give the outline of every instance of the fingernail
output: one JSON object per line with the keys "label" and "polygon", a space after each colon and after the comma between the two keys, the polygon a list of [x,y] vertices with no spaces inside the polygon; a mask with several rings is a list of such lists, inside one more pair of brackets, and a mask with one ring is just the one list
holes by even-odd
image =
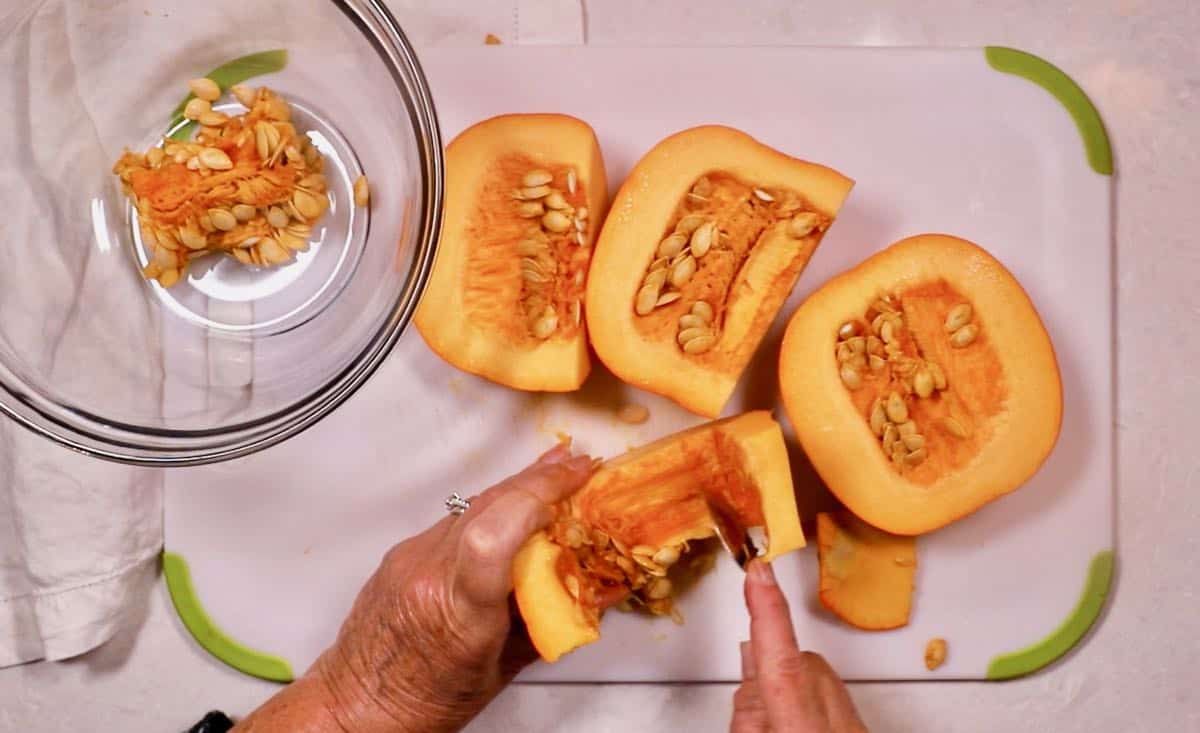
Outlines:
{"label": "fingernail", "polygon": [[750,563],[748,574],[753,582],[760,585],[769,586],[775,586],[777,583],[773,570],[769,562],[757,559]]}
{"label": "fingernail", "polygon": [[560,443],[542,454],[537,461],[537,465],[550,465],[560,463],[570,456],[570,450],[569,445],[562,444]]}

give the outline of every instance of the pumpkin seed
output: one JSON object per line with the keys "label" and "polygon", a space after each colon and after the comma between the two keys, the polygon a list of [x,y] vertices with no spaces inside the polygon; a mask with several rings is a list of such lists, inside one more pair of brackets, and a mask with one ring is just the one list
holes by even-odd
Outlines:
{"label": "pumpkin seed", "polygon": [[548,282],[550,279],[536,270],[532,269],[523,268],[521,272],[522,278],[527,282],[539,284]]}
{"label": "pumpkin seed", "polygon": [[203,233],[189,226],[184,226],[179,229],[179,239],[188,249],[195,250],[205,249],[207,243],[207,239]]}
{"label": "pumpkin seed", "polygon": [[551,190],[545,198],[545,204],[548,208],[556,210],[567,209],[570,205],[565,198],[560,192]]}
{"label": "pumpkin seed", "polygon": [[713,319],[714,313],[712,306],[707,301],[696,301],[691,308],[691,312],[696,315],[700,316],[710,323]]}
{"label": "pumpkin seed", "polygon": [[882,330],[883,324],[887,321],[886,314],[880,313],[872,320],[871,327],[872,332],[877,336],[879,336]]}
{"label": "pumpkin seed", "polygon": [[755,197],[764,202],[774,202],[775,197],[763,189],[756,188],[752,190]]}
{"label": "pumpkin seed", "polygon": [[839,371],[840,376],[844,384],[851,390],[858,390],[862,385],[862,376],[860,372],[848,363],[842,365]]}
{"label": "pumpkin seed", "polygon": [[586,235],[581,231],[576,231],[574,237],[577,246],[582,247],[586,247]]}
{"label": "pumpkin seed", "polygon": [[890,320],[885,320],[882,325],[880,331],[880,337],[885,344],[896,341],[896,336],[894,326],[894,321]]}
{"label": "pumpkin seed", "polygon": [[648,282],[638,291],[635,301],[635,312],[639,315],[647,315],[654,310],[661,288],[661,287]]}
{"label": "pumpkin seed", "polygon": [[575,170],[573,168],[568,170],[566,174],[567,187],[569,194],[574,194],[577,186],[577,178]]}
{"label": "pumpkin seed", "polygon": [[929,361],[926,366],[930,374],[933,379],[935,388],[940,391],[947,390],[948,384],[944,371],[938,364]]}
{"label": "pumpkin seed", "polygon": [[539,339],[546,339],[556,331],[558,324],[558,318],[556,313],[549,309],[546,313],[534,323],[532,331],[534,336]]}
{"label": "pumpkin seed", "polygon": [[655,578],[647,587],[645,593],[647,598],[654,600],[660,600],[669,597],[671,590],[671,583],[669,579],[665,578]]}
{"label": "pumpkin seed", "polygon": [[897,441],[897,442],[893,444],[891,452],[891,460],[898,466],[902,465],[907,457],[908,453],[902,442]]}
{"label": "pumpkin seed", "polygon": [[695,274],[697,267],[697,263],[695,257],[687,256],[671,268],[670,281],[672,285],[678,288],[682,288],[691,278]]}
{"label": "pumpkin seed", "polygon": [[860,371],[868,368],[868,363],[866,355],[862,354],[856,354],[852,352],[846,363]]}
{"label": "pumpkin seed", "polygon": [[550,187],[545,185],[540,186],[526,187],[520,190],[521,198],[527,200],[534,200],[541,199],[547,196],[551,191]]}
{"label": "pumpkin seed", "polygon": [[962,439],[969,437],[969,432],[965,425],[957,419],[951,416],[946,416],[941,421],[942,425],[950,434]]}
{"label": "pumpkin seed", "polygon": [[636,404],[628,404],[621,407],[618,411],[617,416],[620,421],[629,424],[641,424],[646,422],[649,418],[650,413],[646,407]]}
{"label": "pumpkin seed", "polygon": [[881,371],[887,364],[886,360],[881,357],[874,354],[868,356],[869,362],[869,368],[873,371]]}
{"label": "pumpkin seed", "polygon": [[702,257],[708,252],[712,245],[714,236],[715,226],[715,222],[709,221],[696,229],[691,236],[691,247],[693,254],[697,257]]}
{"label": "pumpkin seed", "polygon": [[540,201],[531,201],[529,202],[523,202],[517,205],[516,211],[518,216],[522,218],[530,218],[541,217],[545,212],[543,205]]}
{"label": "pumpkin seed", "polygon": [[866,351],[866,343],[865,338],[858,336],[848,338],[845,342],[853,354],[864,354]]}
{"label": "pumpkin seed", "polygon": [[688,241],[688,236],[678,232],[670,235],[662,240],[658,246],[656,252],[656,256],[669,258],[674,257],[680,253]]}
{"label": "pumpkin seed", "polygon": [[245,222],[251,220],[256,215],[256,210],[252,205],[238,203],[231,208],[233,214],[238,221]]}
{"label": "pumpkin seed", "polygon": [[871,406],[869,417],[869,422],[872,432],[878,437],[882,437],[887,423],[886,413],[882,401],[877,397]]}
{"label": "pumpkin seed", "polygon": [[928,369],[918,369],[913,377],[913,388],[917,395],[922,398],[927,398],[933,393],[935,385],[933,377]]}
{"label": "pumpkin seed", "polygon": [[198,171],[204,167],[202,163],[198,157],[192,157],[187,160],[186,166],[189,170]]}
{"label": "pumpkin seed", "polygon": [[198,222],[203,232],[207,234],[216,231],[216,228],[208,214],[206,213],[198,217]]}
{"label": "pumpkin seed", "polygon": [[910,435],[902,436],[902,441],[906,448],[911,451],[915,451],[924,447],[925,445],[925,437],[919,434],[912,434]]}
{"label": "pumpkin seed", "polygon": [[249,86],[242,84],[236,84],[230,88],[230,92],[239,103],[248,108],[253,107],[255,96],[255,91]]}
{"label": "pumpkin seed", "polygon": [[705,197],[711,194],[712,190],[712,183],[706,176],[702,176],[694,183],[690,193],[692,193],[702,197]]}
{"label": "pumpkin seed", "polygon": [[674,302],[680,299],[683,296],[678,291],[674,291],[661,295],[655,303],[656,307],[660,307]]}
{"label": "pumpkin seed", "polygon": [[184,117],[190,120],[196,121],[203,115],[211,111],[211,102],[198,98],[193,98],[186,103],[184,110]]}
{"label": "pumpkin seed", "polygon": [[671,546],[663,546],[652,557],[653,561],[660,566],[669,567],[675,564],[681,555],[678,548]]}
{"label": "pumpkin seed", "polygon": [[859,326],[857,322],[853,321],[848,321],[841,325],[838,330],[838,337],[844,340],[858,335],[859,331]]}
{"label": "pumpkin seed", "polygon": [[665,257],[660,257],[653,261],[648,269],[648,272],[653,272],[658,270],[667,268],[669,263],[669,258]]}
{"label": "pumpkin seed", "polygon": [[580,583],[577,577],[573,575],[566,575],[564,578],[564,586],[573,598],[578,599],[581,593],[581,588]]}
{"label": "pumpkin seed", "polygon": [[963,348],[974,342],[978,334],[978,328],[974,323],[970,323],[956,330],[951,336],[950,341],[951,345],[956,348]]}
{"label": "pumpkin seed", "polygon": [[229,121],[229,116],[223,113],[216,111],[211,111],[203,114],[198,118],[198,122],[205,127],[216,128],[221,127]]}
{"label": "pumpkin seed", "polygon": [[269,225],[275,228],[283,228],[289,225],[290,218],[284,210],[277,206],[272,206],[267,210],[266,219]]}
{"label": "pumpkin seed", "polygon": [[818,215],[812,212],[803,212],[793,217],[788,223],[787,228],[787,233],[794,238],[802,238],[811,234],[817,227],[820,220]]}
{"label": "pumpkin seed", "polygon": [[303,189],[296,189],[293,194],[292,198],[292,202],[298,212],[307,219],[314,219],[320,216],[324,211],[327,201],[324,197],[313,194]]}
{"label": "pumpkin seed", "polygon": [[686,235],[690,235],[697,229],[707,221],[705,216],[698,214],[689,214],[680,219],[675,228],[675,232]]}
{"label": "pumpkin seed", "polygon": [[930,640],[927,644],[924,655],[924,662],[927,670],[932,671],[938,668],[944,663],[947,656],[947,642],[941,638],[935,638]]}
{"label": "pumpkin seed", "polygon": [[715,344],[717,339],[715,332],[708,330],[705,334],[692,339],[683,345],[683,352],[690,354],[698,354],[706,352],[712,348]]}
{"label": "pumpkin seed", "polygon": [[161,286],[165,288],[169,288],[175,285],[180,280],[180,271],[174,267],[169,269],[166,269],[159,275],[158,280]]}
{"label": "pumpkin seed", "polygon": [[260,255],[265,263],[270,264],[281,264],[288,261],[291,256],[287,249],[281,245],[273,238],[267,236],[258,246]]}
{"label": "pumpkin seed", "polygon": [[[369,204],[369,184],[366,175],[359,175],[356,179],[353,185],[353,191],[355,204],[361,208],[366,208]],[[312,174],[319,177],[322,174]]]}
{"label": "pumpkin seed", "polygon": [[907,454],[905,460],[909,465],[914,466],[918,465],[924,461],[927,457],[927,451],[923,448],[919,448]]}
{"label": "pumpkin seed", "polygon": [[575,326],[577,326],[581,323],[582,317],[582,303],[578,300],[574,300],[571,304],[572,318]]}
{"label": "pumpkin seed", "polygon": [[962,303],[951,308],[947,315],[944,326],[947,333],[952,333],[958,330],[970,322],[973,312],[972,306],[967,303]]}
{"label": "pumpkin seed", "polygon": [[540,169],[535,169],[525,174],[522,180],[523,187],[528,188],[543,186],[550,183],[553,179],[552,174],[547,171]]}
{"label": "pumpkin seed", "polygon": [[894,424],[889,423],[885,425],[882,437],[882,446],[885,453],[890,454],[894,445],[899,438],[899,434]]}
{"label": "pumpkin seed", "polygon": [[576,213],[576,219],[581,222],[586,221],[589,215],[589,209],[586,207],[580,207]]}
{"label": "pumpkin seed", "polygon": [[208,217],[214,228],[223,231],[230,231],[237,226],[237,218],[230,211],[223,209],[215,208],[208,210]]}
{"label": "pumpkin seed", "polygon": [[148,151],[146,155],[147,161],[151,167],[156,168],[160,166],[165,158],[165,154],[162,148],[155,147]]}
{"label": "pumpkin seed", "polygon": [[684,345],[693,339],[709,333],[709,328],[702,326],[697,327],[691,327],[683,328],[677,336],[677,340],[680,345]]}
{"label": "pumpkin seed", "polygon": [[670,262],[670,266],[673,267],[688,257],[692,256],[691,250],[690,246],[685,246],[681,251],[671,258]]}
{"label": "pumpkin seed", "polygon": [[844,342],[838,344],[835,353],[837,361],[840,363],[848,362],[854,355],[850,349],[849,345]]}
{"label": "pumpkin seed", "polygon": [[897,423],[897,430],[900,436],[903,437],[917,434],[917,428],[916,423],[910,420],[907,420],[902,422]]}
{"label": "pumpkin seed", "polygon": [[592,534],[592,541],[594,546],[599,550],[605,549],[609,543],[609,535],[601,529],[593,529]]}
{"label": "pumpkin seed", "polygon": [[888,418],[893,422],[899,424],[906,422],[908,419],[908,411],[903,399],[898,393],[893,391],[888,396],[885,407]]}
{"label": "pumpkin seed", "polygon": [[689,313],[680,317],[679,322],[680,329],[708,328],[709,322],[699,316]]}
{"label": "pumpkin seed", "polygon": [[560,233],[568,231],[572,226],[571,220],[560,211],[552,210],[545,213],[542,219],[542,225],[551,232]]}
{"label": "pumpkin seed", "polygon": [[581,527],[575,524],[571,524],[565,529],[564,536],[567,543],[571,548],[577,548],[582,546],[586,542],[586,537]]}
{"label": "pumpkin seed", "polygon": [[667,277],[667,271],[664,269],[660,269],[649,273],[644,280],[644,284],[648,286],[652,284],[657,292],[665,285]]}

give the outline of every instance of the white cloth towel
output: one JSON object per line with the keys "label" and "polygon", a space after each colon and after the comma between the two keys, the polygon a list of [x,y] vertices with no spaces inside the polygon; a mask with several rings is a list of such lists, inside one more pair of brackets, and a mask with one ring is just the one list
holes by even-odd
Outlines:
{"label": "white cloth towel", "polygon": [[[118,466],[76,455],[26,431],[0,415],[0,667],[41,659],[58,660],[81,654],[101,644],[137,616],[157,573],[157,557],[162,545],[163,471]],[[39,165],[80,164],[78,152],[10,134],[0,134],[0,195],[7,203],[0,231],[0,308],[19,308],[24,299],[49,297],[48,292],[65,293],[61,317],[52,323],[33,323],[11,343],[22,355],[51,340],[57,344],[54,369],[69,369],[97,354],[72,354],[72,332],[102,320],[114,329],[110,341],[113,350],[146,349],[138,340],[140,324],[121,311],[79,313],[70,304],[73,280],[99,276],[89,270],[105,265],[74,266],[54,248],[47,248],[47,282],[31,282],[27,248],[4,244],[19,241],[52,241],[56,233],[49,211],[75,211],[84,222],[77,190],[32,191],[17,175],[3,176],[5,165],[27,150],[57,150]],[[28,85],[79,99],[79,117],[89,119],[97,136],[113,132],[108,125],[120,122],[108,114],[87,77],[89,49],[102,34],[122,32],[112,21],[131,2],[67,3],[38,0],[0,8],[0,106],[25,98],[24,112],[15,107],[0,110],[0,121],[24,114],[32,137],[65,139],[79,120],[51,121],[27,94]],[[580,43],[584,41],[582,0],[515,0],[481,3],[476,0],[447,0],[438,3],[390,0],[390,8],[415,44],[476,45],[490,32],[506,43]],[[153,85],[158,69],[131,66],[127,83]],[[106,175],[109,162],[83,160],[88,175]],[[116,400],[129,384],[97,382],[93,388],[114,391]],[[171,4],[171,13],[189,13],[188,4]]]}

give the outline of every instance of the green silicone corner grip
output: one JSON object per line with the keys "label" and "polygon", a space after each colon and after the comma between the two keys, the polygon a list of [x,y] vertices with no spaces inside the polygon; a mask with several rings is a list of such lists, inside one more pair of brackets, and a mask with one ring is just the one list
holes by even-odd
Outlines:
{"label": "green silicone corner grip", "polygon": [[[217,67],[204,76],[217,83],[222,92],[235,85],[257,76],[280,71],[286,66],[288,59],[287,51],[283,48],[250,54],[234,59]],[[189,93],[172,112],[172,117],[167,129],[175,131],[170,134],[171,139],[182,141],[188,140],[195,126],[193,121],[175,129],[184,120],[183,113],[186,103],[195,97]]]}
{"label": "green silicone corner grip", "polygon": [[1079,642],[1095,622],[1101,612],[1110,589],[1114,568],[1114,555],[1110,549],[1096,554],[1091,561],[1085,586],[1082,595],[1073,611],[1052,633],[1035,644],[1015,652],[995,657],[989,664],[986,677],[990,680],[1004,680],[1026,675],[1045,667],[1065,654]]}
{"label": "green silicone corner grip", "polygon": [[999,71],[1020,76],[1039,85],[1052,94],[1067,110],[1076,124],[1082,137],[1088,161],[1092,169],[1103,175],[1113,175],[1113,164],[1111,146],[1101,117],[1084,91],[1067,74],[1048,62],[1030,53],[1007,47],[991,46],[985,48],[985,57],[990,66]]}
{"label": "green silicone corner grip", "polygon": [[206,612],[200,602],[192,582],[187,562],[180,555],[164,551],[162,556],[164,576],[170,597],[183,624],[202,647],[218,659],[241,672],[264,679],[279,682],[290,682],[295,678],[292,669],[287,660],[248,648],[231,638],[220,629]]}

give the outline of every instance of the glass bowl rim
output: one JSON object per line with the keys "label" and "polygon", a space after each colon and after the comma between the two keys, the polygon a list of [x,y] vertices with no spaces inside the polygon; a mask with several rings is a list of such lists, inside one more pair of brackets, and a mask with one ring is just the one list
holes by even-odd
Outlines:
{"label": "glass bowl rim", "polygon": [[440,132],[432,94],[414,48],[383,0],[332,0],[381,56],[397,86],[408,94],[406,105],[415,134],[421,184],[417,234],[411,266],[383,324],[378,328],[348,366],[313,391],[267,415],[248,421],[206,430],[175,430],[116,423],[73,407],[61,405],[27,388],[26,381],[6,366],[0,364],[0,413],[27,429],[77,453],[118,463],[152,467],[172,467],[211,464],[243,457],[285,441],[319,422],[361,388],[383,363],[410,322],[428,280],[436,254],[443,210],[444,165]]}

